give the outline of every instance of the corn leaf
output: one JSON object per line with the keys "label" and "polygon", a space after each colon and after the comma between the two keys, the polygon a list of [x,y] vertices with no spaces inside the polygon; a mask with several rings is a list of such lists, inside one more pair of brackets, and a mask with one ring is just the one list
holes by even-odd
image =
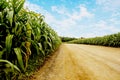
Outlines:
{"label": "corn leaf", "polygon": [[6,49],[7,53],[10,53],[12,44],[13,35],[8,35],[6,38],[6,43],[5,41]]}
{"label": "corn leaf", "polygon": [[31,38],[32,29],[29,23],[25,24],[27,25],[26,28],[27,30],[26,34],[28,38],[28,39],[32,39]]}
{"label": "corn leaf", "polygon": [[7,60],[0,59],[0,63],[4,62],[8,64],[10,65],[8,66],[10,66],[12,71],[14,72],[14,68],[15,69],[20,72],[20,69],[15,65],[9,61]]}
{"label": "corn leaf", "polygon": [[16,54],[18,62],[22,70],[24,71],[23,58],[22,60],[21,49],[19,48],[14,48],[14,50]]}
{"label": "corn leaf", "polygon": [[9,11],[8,14],[8,19],[10,23],[11,27],[12,26],[13,18],[13,11]]}
{"label": "corn leaf", "polygon": [[16,5],[17,7],[15,10],[15,14],[17,14],[22,8],[24,4],[25,0],[20,0],[18,4]]}

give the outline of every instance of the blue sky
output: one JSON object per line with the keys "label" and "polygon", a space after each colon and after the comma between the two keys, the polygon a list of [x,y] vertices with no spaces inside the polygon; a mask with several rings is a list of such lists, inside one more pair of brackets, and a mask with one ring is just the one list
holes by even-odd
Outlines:
{"label": "blue sky", "polygon": [[26,0],[25,5],[28,9],[34,11],[38,13],[40,13],[45,16],[45,20],[58,34],[58,35],[62,36],[75,37],[93,37],[107,35],[115,33],[120,32],[120,0]]}

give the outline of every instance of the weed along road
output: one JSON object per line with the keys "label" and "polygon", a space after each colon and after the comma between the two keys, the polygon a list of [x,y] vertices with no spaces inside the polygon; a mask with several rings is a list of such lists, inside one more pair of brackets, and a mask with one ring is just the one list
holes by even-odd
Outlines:
{"label": "weed along road", "polygon": [[54,54],[45,64],[38,72],[37,71],[33,77],[34,79],[32,80],[120,80],[120,48],[114,48],[108,47],[96,46],[76,44],[62,44],[59,49]]}

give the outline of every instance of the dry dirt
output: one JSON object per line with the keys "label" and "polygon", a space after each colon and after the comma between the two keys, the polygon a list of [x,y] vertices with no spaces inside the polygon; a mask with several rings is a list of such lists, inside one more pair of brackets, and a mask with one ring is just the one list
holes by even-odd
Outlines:
{"label": "dry dirt", "polygon": [[34,78],[33,80],[120,80],[120,48],[113,48],[109,47],[95,46],[86,45],[68,44],[62,44],[59,49],[54,54],[45,64],[39,71],[35,73]]}

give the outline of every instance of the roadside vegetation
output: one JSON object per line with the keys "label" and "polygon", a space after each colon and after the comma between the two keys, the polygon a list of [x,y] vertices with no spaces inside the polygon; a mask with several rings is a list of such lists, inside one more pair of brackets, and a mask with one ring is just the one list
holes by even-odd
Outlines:
{"label": "roadside vegetation", "polygon": [[120,31],[119,33],[108,35],[102,37],[88,38],[80,39],[69,41],[69,43],[83,44],[96,45],[108,46],[113,47],[120,47]]}
{"label": "roadside vegetation", "polygon": [[73,40],[77,40],[77,38],[71,37],[62,37],[61,35],[60,39],[61,37],[62,42],[68,42]]}
{"label": "roadside vegetation", "polygon": [[0,0],[0,80],[18,80],[22,75],[29,76],[31,72],[35,71],[39,66],[43,64],[47,56],[49,55],[57,49],[61,43],[61,41],[59,37],[56,32],[52,29],[50,27],[44,20],[44,16],[40,14],[33,12],[23,8],[23,7],[25,0]]}

